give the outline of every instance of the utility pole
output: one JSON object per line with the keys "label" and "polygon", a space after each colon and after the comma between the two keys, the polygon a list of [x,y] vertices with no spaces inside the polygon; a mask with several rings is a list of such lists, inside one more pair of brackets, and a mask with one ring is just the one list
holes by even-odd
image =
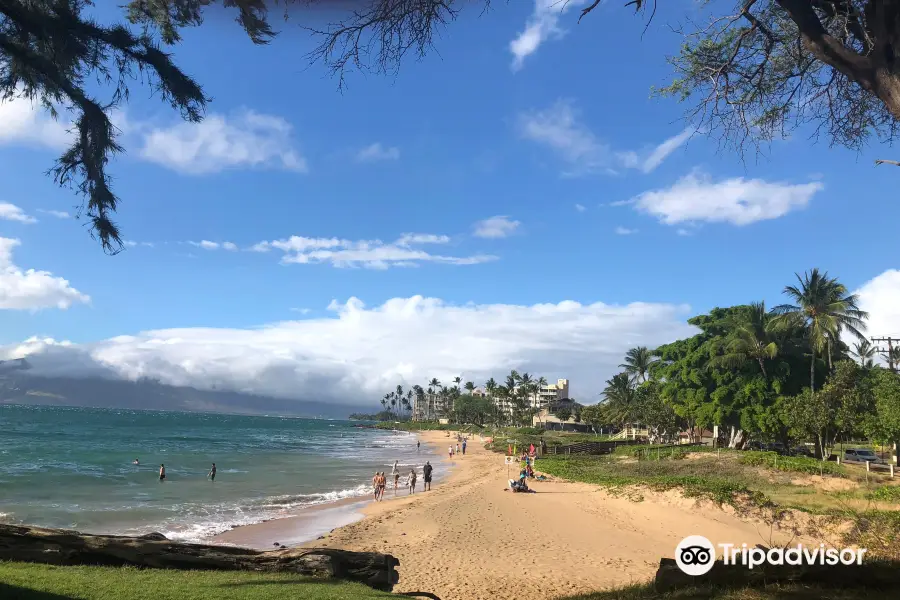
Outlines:
{"label": "utility pole", "polygon": [[900,344],[900,338],[893,338],[889,336],[882,338],[872,338],[872,343],[887,343],[887,351],[883,348],[876,348],[876,351],[886,355],[889,367],[892,372],[896,373],[896,366],[894,360],[894,343]]}

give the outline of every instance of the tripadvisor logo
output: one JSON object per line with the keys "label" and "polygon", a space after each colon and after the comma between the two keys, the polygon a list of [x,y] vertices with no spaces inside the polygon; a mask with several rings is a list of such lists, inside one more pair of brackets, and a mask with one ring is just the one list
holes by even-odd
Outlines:
{"label": "tripadvisor logo", "polygon": [[[816,547],[810,547],[799,544],[795,547],[766,549],[759,547],[748,547],[747,543],[740,545],[719,543],[718,545],[724,566],[739,565],[752,569],[763,564],[776,565],[828,565],[828,566],[861,564],[867,549],[846,548],[839,550],[835,548],[826,548],[823,543]],[[680,570],[691,576],[703,575],[711,570],[717,555],[716,548],[706,537],[695,535],[684,538],[675,548],[675,561]]]}

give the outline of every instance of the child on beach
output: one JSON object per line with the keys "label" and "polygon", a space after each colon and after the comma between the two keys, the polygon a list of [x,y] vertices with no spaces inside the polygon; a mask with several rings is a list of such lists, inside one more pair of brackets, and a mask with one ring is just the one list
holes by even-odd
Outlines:
{"label": "child on beach", "polygon": [[410,472],[408,479],[409,493],[412,494],[415,492],[415,488],[417,479],[417,475],[414,468]]}
{"label": "child on beach", "polygon": [[395,471],[394,476],[394,490],[396,496],[397,492],[399,485],[400,473]]}
{"label": "child on beach", "polygon": [[451,460],[453,459],[454,449],[452,445],[449,448],[449,457]]}

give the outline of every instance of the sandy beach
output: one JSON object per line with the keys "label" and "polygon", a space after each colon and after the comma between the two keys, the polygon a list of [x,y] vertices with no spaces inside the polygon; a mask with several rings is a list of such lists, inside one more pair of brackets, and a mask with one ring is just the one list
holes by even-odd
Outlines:
{"label": "sandy beach", "polygon": [[[502,456],[485,450],[477,438],[469,444],[467,456],[455,458],[451,472],[431,490],[385,502],[352,506],[366,517],[305,545],[390,553],[400,559],[398,592],[427,591],[445,600],[538,599],[561,597],[652,579],[661,556],[671,557],[678,542],[688,535],[701,534],[715,543],[758,544],[788,543],[796,539],[788,533],[772,532],[766,527],[744,521],[726,511],[699,507],[676,494],[650,495],[641,503],[613,496],[595,486],[561,481],[534,482],[535,494],[514,494],[506,490],[507,472]],[[289,540],[291,523],[286,519],[230,531],[229,543],[260,543],[276,535]],[[448,445],[447,432],[425,432],[421,440],[438,445]]]}

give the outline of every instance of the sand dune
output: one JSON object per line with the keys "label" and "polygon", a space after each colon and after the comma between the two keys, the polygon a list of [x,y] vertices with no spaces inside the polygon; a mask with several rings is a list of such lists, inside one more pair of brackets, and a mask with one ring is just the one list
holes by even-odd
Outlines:
{"label": "sand dune", "polygon": [[[514,494],[504,491],[508,474],[502,456],[485,451],[477,441],[469,445],[469,455],[455,459],[451,474],[430,492],[364,507],[366,518],[307,545],[387,552],[399,557],[401,580],[396,592],[425,591],[437,594],[443,600],[536,599],[555,598],[651,579],[661,556],[671,557],[678,542],[689,534],[701,534],[716,543],[788,543],[793,537],[745,522],[723,510],[699,508],[692,502],[670,495],[649,497],[640,503],[612,496],[592,485],[555,481],[533,483],[536,494]],[[423,441],[446,445],[446,432],[423,433]]]}

